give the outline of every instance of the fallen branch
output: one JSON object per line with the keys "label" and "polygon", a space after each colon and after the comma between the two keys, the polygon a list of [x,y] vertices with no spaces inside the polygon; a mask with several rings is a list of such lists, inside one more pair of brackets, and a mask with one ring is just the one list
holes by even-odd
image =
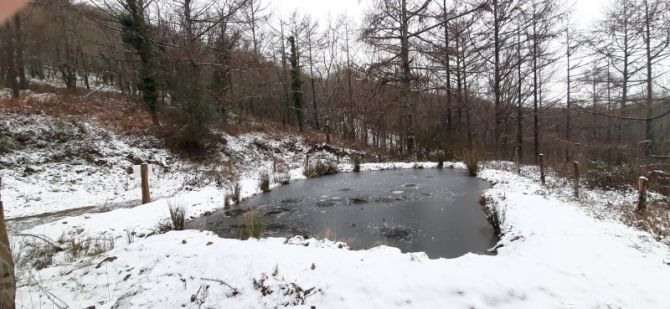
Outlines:
{"label": "fallen branch", "polygon": [[636,121],[641,121],[656,120],[664,117],[670,114],[670,110],[669,110],[657,115],[649,117],[635,117],[615,115],[600,112],[587,110],[581,107],[575,107],[576,112],[585,113],[602,116],[610,118],[614,118],[623,120]]}
{"label": "fallen branch", "polygon": [[222,280],[218,279],[205,278],[201,277],[200,279],[204,281],[216,282],[226,286],[232,290],[233,291],[233,295],[237,295],[240,294],[239,290]]}

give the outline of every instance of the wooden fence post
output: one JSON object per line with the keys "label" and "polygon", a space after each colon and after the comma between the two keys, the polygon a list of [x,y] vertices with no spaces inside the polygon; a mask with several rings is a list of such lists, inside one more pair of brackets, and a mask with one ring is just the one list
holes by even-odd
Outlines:
{"label": "wooden fence post", "polygon": [[331,143],[330,132],[330,123],[329,116],[326,116],[326,123],[325,127],[326,131],[326,143],[329,144]]}
{"label": "wooden fence post", "polygon": [[521,149],[518,147],[516,148],[515,149],[516,162],[517,168],[517,172],[520,176],[521,172],[520,154]]}
{"label": "wooden fence post", "polygon": [[[0,308],[14,309],[15,307],[16,283],[13,260],[4,215],[4,207],[0,194]],[[2,184],[2,180],[0,176],[0,191]]]}
{"label": "wooden fence post", "polygon": [[580,165],[578,161],[573,161],[574,173],[575,180],[574,187],[574,195],[577,199],[579,197],[579,193],[580,185],[579,187],[580,179],[580,171],[579,169]]}
{"label": "wooden fence post", "polygon": [[142,163],[140,172],[141,176],[142,198],[142,204],[146,204],[151,202],[149,186],[149,168],[148,164],[144,163]]}
{"label": "wooden fence post", "polygon": [[545,185],[546,181],[544,165],[543,154],[539,154],[540,172],[540,176],[542,185]]}
{"label": "wooden fence post", "polygon": [[647,199],[647,194],[648,180],[646,177],[642,176],[638,178],[638,185],[639,197],[638,206],[636,210],[637,211],[642,211],[646,209]]}

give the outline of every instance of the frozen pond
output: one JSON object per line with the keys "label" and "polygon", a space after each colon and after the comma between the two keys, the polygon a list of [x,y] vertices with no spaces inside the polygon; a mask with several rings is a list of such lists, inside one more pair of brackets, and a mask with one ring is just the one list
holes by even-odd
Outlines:
{"label": "frozen pond", "polygon": [[311,179],[276,188],[272,192],[258,195],[231,207],[194,220],[187,224],[189,228],[210,230],[225,238],[241,238],[251,212],[262,222],[264,237],[291,237],[296,235],[347,242],[352,249],[366,249],[381,245],[397,247],[404,252],[425,252],[432,258],[444,257],[449,258],[457,257],[469,252],[484,253],[498,241],[479,203],[480,193],[489,186],[485,181],[467,176],[467,171],[446,169],[415,169],[357,173],[347,173]]}

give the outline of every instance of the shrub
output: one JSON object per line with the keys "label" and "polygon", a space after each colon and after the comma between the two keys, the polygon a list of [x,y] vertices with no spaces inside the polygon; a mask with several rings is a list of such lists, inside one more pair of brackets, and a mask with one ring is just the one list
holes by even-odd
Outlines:
{"label": "shrub", "polygon": [[[200,67],[184,63],[180,63],[177,67],[179,74],[171,75],[168,82],[172,84],[173,100],[169,106],[164,106],[162,114],[171,131],[169,142],[175,148],[188,154],[203,155],[213,148],[217,138],[209,128],[225,115],[224,110],[218,109],[212,96],[219,96],[218,92],[213,94],[210,88],[204,91],[203,73]],[[217,91],[224,88],[216,86]],[[219,80],[215,78],[212,82]]]}
{"label": "shrub", "polygon": [[3,154],[8,153],[16,149],[17,147],[16,143],[14,139],[8,136],[2,136],[4,137],[0,137],[0,154]]}
{"label": "shrub", "polygon": [[437,160],[438,162],[437,167],[438,169],[442,169],[444,166],[445,157],[444,152],[440,151],[438,155],[437,156]]}
{"label": "shrub", "polygon": [[173,226],[169,219],[166,218],[159,221],[154,229],[154,233],[159,234],[163,234],[172,230],[173,230]]}
{"label": "shrub", "polygon": [[306,168],[304,171],[304,175],[309,178],[320,177],[320,176],[331,175],[338,173],[338,169],[336,164],[332,162],[328,161],[321,160],[317,160],[314,164],[306,164]]}
{"label": "shrub", "polygon": [[472,151],[470,150],[466,150],[463,155],[463,159],[466,166],[468,170],[470,176],[474,177],[478,175],[479,169],[479,163],[477,155]]}
{"label": "shrub", "polygon": [[657,239],[664,239],[670,236],[670,209],[667,203],[661,202],[653,202],[648,204],[644,211],[623,211],[622,218],[623,223],[649,233]]}
{"label": "shrub", "polygon": [[591,188],[614,189],[620,190],[625,188],[629,185],[635,183],[639,176],[647,174],[640,169],[626,164],[622,165],[611,166],[603,162],[597,161],[592,163],[591,169],[587,169],[585,175],[586,182]]}
{"label": "shrub", "polygon": [[358,173],[361,171],[361,161],[359,157],[355,157],[354,159],[353,172]]}
{"label": "shrub", "polygon": [[54,256],[63,249],[41,239],[29,237],[25,237],[19,242],[20,246],[19,250],[11,250],[15,254],[14,261],[19,268],[26,267],[32,267],[38,270],[43,269],[52,265]]}
{"label": "shrub", "polygon": [[178,230],[183,230],[185,225],[186,207],[181,203],[176,202],[168,199],[168,206],[173,229]]}
{"label": "shrub", "polygon": [[199,127],[170,125],[168,124],[163,127],[162,135],[166,138],[167,146],[178,152],[188,155],[199,156],[206,155],[208,150],[211,150],[217,141],[215,135],[210,132],[207,128]]}
{"label": "shrub", "polygon": [[88,252],[91,246],[91,239],[88,237],[73,235],[66,234],[62,234],[57,241],[60,244],[62,244],[65,251],[65,260],[71,262],[82,256]]}
{"label": "shrub", "polygon": [[70,127],[65,123],[61,121],[58,121],[53,124],[55,125],[50,126],[50,133],[51,137],[59,142],[64,143],[73,140],[77,139],[77,132]]}
{"label": "shrub", "polygon": [[270,177],[269,173],[264,171],[260,175],[259,189],[263,192],[269,192],[270,190]]}
{"label": "shrub", "polygon": [[115,245],[114,238],[110,236],[111,237],[105,237],[94,239],[93,240],[93,244],[90,249],[87,253],[87,255],[92,256],[96,256],[113,249]]}

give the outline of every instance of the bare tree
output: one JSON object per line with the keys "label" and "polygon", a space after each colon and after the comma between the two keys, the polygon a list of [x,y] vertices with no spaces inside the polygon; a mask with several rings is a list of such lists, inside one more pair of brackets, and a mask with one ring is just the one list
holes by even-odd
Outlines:
{"label": "bare tree", "polygon": [[376,0],[375,5],[375,10],[368,13],[366,17],[363,38],[366,42],[381,52],[386,52],[389,56],[384,61],[386,65],[395,65],[399,72],[393,79],[399,83],[403,92],[403,106],[405,117],[406,151],[411,154],[417,155],[415,141],[414,115],[415,109],[414,102],[411,97],[411,84],[414,78],[411,67],[412,58],[410,54],[411,40],[422,33],[423,27],[421,20],[431,1],[427,0],[415,4],[407,0]]}
{"label": "bare tree", "polygon": [[653,69],[654,65],[668,58],[667,48],[670,41],[670,28],[667,23],[668,17],[668,2],[659,0],[643,0],[641,4],[643,8],[643,15],[641,19],[642,25],[642,36],[644,41],[646,76],[646,98],[645,102],[646,108],[645,135],[648,145],[646,152],[647,155],[654,153],[656,146],[656,140],[653,125],[653,118],[654,110],[653,106],[654,92],[653,84],[654,80]]}

